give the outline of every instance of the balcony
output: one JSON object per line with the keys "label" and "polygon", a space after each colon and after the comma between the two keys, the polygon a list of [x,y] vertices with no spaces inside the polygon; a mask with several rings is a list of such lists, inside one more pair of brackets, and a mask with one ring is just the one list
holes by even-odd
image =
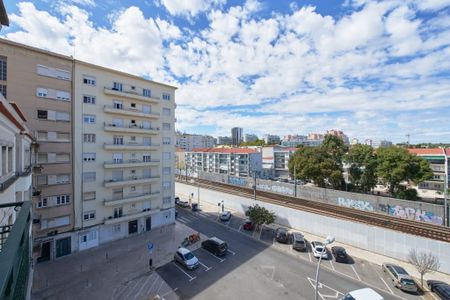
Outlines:
{"label": "balcony", "polygon": [[128,185],[133,185],[149,183],[157,182],[160,180],[160,176],[141,177],[135,176],[130,176],[127,178],[117,179],[113,179],[105,180],[104,185],[106,187],[114,187]]}
{"label": "balcony", "polygon": [[104,129],[105,131],[116,132],[135,133],[148,134],[153,134],[157,135],[159,133],[160,129],[159,127],[154,128],[150,127],[146,127],[141,124],[142,125],[135,124],[121,125],[110,123],[106,123],[105,121],[104,125]]}
{"label": "balcony", "polygon": [[111,96],[125,97],[126,98],[137,100],[149,102],[157,104],[160,103],[160,98],[155,97],[151,96],[143,96],[142,89],[138,89],[141,91],[140,94],[138,91],[130,89],[123,89],[121,90],[110,87],[104,87],[104,93]]}
{"label": "balcony", "polygon": [[113,144],[105,143],[104,145],[104,149],[107,150],[155,150],[155,151],[159,150],[160,144],[155,144],[153,143],[149,145],[141,143],[137,143],[127,142],[129,143],[117,144]]}
{"label": "balcony", "polygon": [[141,201],[146,200],[150,200],[156,198],[160,195],[160,191],[155,191],[157,192],[150,192],[144,193],[137,195],[129,195],[126,197],[121,198],[117,199],[105,199],[104,201],[104,205],[107,206],[112,206],[121,205],[133,202]]}
{"label": "balcony", "polygon": [[106,225],[119,223],[129,221],[143,217],[148,216],[150,216],[159,212],[160,208],[158,207],[153,208],[155,209],[128,214],[122,214],[119,218],[119,216],[116,217],[112,216],[105,218],[104,223]]}
{"label": "balcony", "polygon": [[145,160],[132,159],[128,160],[116,160],[104,162],[104,168],[108,169],[111,168],[123,168],[136,167],[157,166],[160,164],[160,160],[153,159],[151,160]]}
{"label": "balcony", "polygon": [[160,118],[160,114],[159,113],[151,112],[145,112],[141,110],[130,108],[119,108],[112,106],[105,105],[104,108],[104,112],[107,113],[124,115],[131,116],[136,116],[146,118],[158,119]]}

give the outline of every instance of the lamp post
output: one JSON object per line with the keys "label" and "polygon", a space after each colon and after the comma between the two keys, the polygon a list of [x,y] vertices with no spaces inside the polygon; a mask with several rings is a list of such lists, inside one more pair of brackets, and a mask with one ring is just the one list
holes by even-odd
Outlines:
{"label": "lamp post", "polygon": [[254,200],[256,203],[256,171],[254,171],[254,183],[253,187],[254,191]]}
{"label": "lamp post", "polygon": [[320,264],[327,245],[332,244],[335,240],[336,239],[332,236],[327,236],[326,240],[324,241],[324,245],[320,255],[316,271],[315,284],[315,300],[318,300],[318,286],[319,276]]}
{"label": "lamp post", "polygon": [[294,197],[297,197],[297,186],[296,171],[296,167],[294,164]]}

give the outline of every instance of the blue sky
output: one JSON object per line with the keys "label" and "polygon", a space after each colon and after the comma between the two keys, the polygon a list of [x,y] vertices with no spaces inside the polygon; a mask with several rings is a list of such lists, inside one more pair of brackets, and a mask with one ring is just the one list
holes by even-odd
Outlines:
{"label": "blue sky", "polygon": [[1,31],[4,38],[74,56],[79,59],[121,70],[177,86],[177,129],[186,132],[229,136],[231,127],[243,127],[245,133],[288,135],[295,134],[321,133],[329,129],[341,129],[351,138],[380,140],[386,139],[401,143],[409,133],[411,142],[450,142],[450,0],[392,0],[386,1],[344,0],[309,1],[165,0],[117,1],[69,0],[14,1],[6,0],[5,5],[10,16],[11,26]]}

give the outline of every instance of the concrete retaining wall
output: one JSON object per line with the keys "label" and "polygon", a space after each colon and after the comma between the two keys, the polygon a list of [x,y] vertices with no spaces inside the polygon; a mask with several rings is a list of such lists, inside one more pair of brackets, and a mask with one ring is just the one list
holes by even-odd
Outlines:
{"label": "concrete retaining wall", "polygon": [[[309,200],[339,205],[347,207],[387,214],[398,217],[441,225],[443,224],[444,209],[442,205],[413,201],[404,200],[373,195],[362,194],[322,188],[298,185],[297,188],[297,197]],[[253,187],[254,181],[252,178],[244,177],[237,177],[211,173],[201,172],[200,178],[208,180],[246,187]],[[294,185],[289,183],[283,183],[267,180],[257,179],[257,189],[281,194],[291,196],[295,196]]]}
{"label": "concrete retaining wall", "polygon": [[[403,233],[391,230],[343,220],[323,216],[258,201],[258,204],[276,213],[277,218],[276,223],[321,236],[334,235],[337,241],[387,256],[401,260],[406,261],[409,250],[414,249],[421,251],[431,252],[439,257],[441,265],[440,271],[446,273],[450,274],[450,243],[443,242]],[[244,213],[249,206],[253,205],[255,201],[251,199],[210,190],[206,189],[200,189],[201,200],[216,205],[220,201],[224,200],[225,207],[239,212]],[[179,183],[176,183],[176,193],[184,194],[197,193],[197,188],[192,186]]]}

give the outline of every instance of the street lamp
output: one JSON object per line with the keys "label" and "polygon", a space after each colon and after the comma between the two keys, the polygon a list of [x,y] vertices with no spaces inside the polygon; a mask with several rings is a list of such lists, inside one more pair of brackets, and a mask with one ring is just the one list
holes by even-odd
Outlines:
{"label": "street lamp", "polygon": [[332,236],[327,236],[326,240],[324,241],[324,245],[320,255],[317,267],[315,281],[315,300],[318,300],[318,288],[319,274],[320,264],[327,245],[332,244],[335,240],[336,239]]}

